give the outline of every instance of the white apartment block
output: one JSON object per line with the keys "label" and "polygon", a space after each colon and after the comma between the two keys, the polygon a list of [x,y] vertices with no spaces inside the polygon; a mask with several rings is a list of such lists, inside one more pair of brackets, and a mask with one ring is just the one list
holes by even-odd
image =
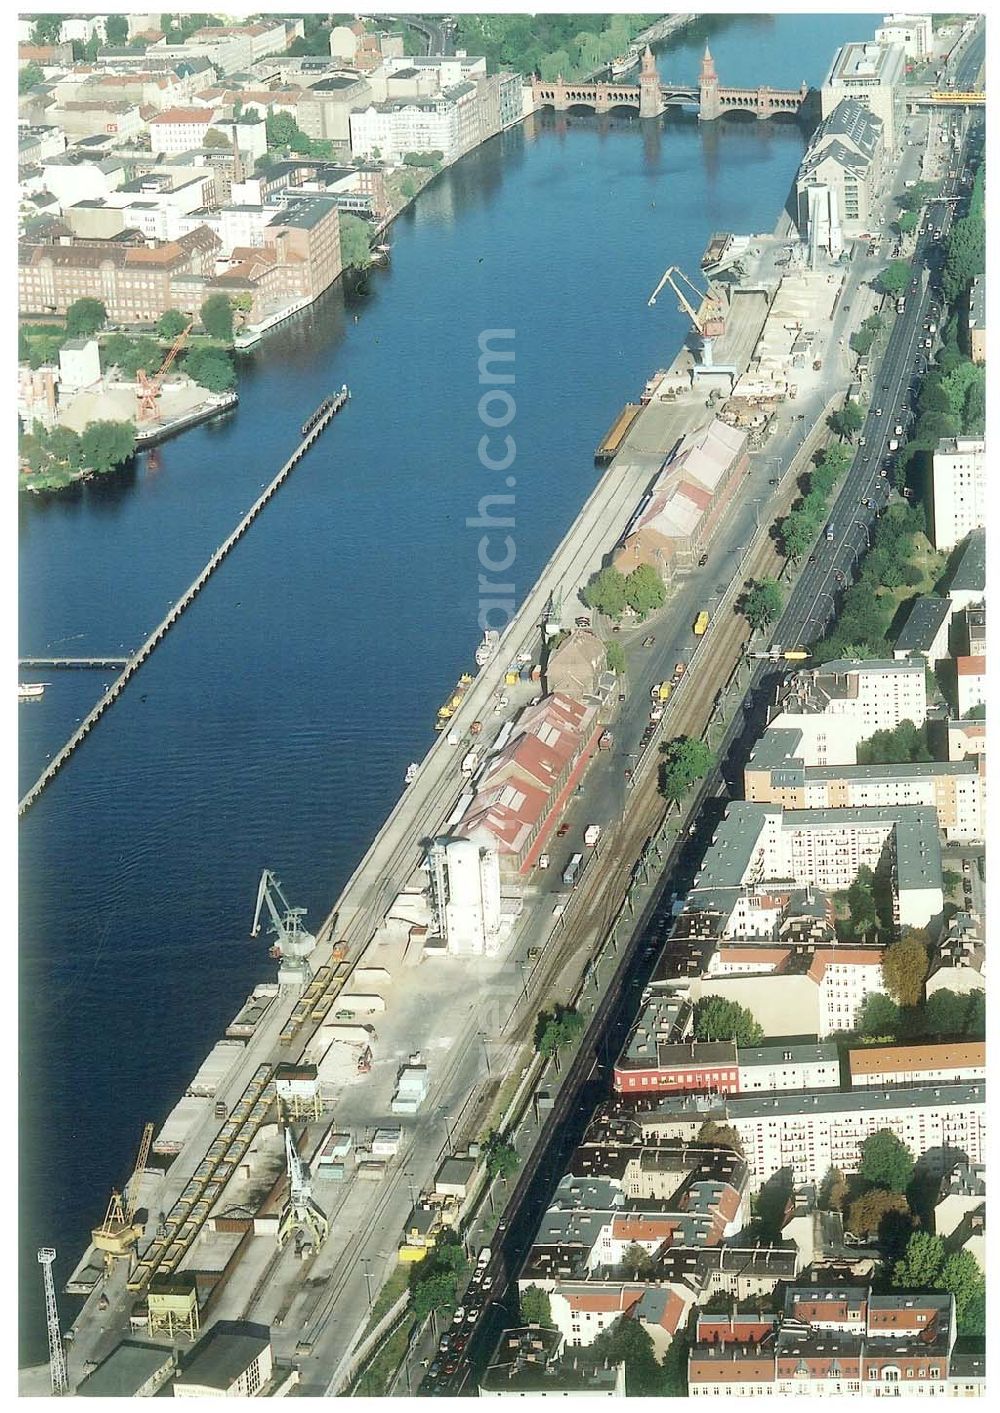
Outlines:
{"label": "white apartment block", "polygon": [[983,439],[957,437],[942,439],[934,453],[932,473],[933,543],[938,550],[951,550],[970,533],[985,526],[986,491],[985,444]]}
{"label": "white apartment block", "polygon": [[350,115],[350,140],[352,155],[372,158],[377,148],[381,160],[400,164],[407,153],[441,152],[444,164],[450,163],[480,141],[480,106],[474,83],[461,83],[436,96],[375,105]]}
{"label": "white apartment block", "polygon": [[152,152],[169,154],[184,153],[203,146],[206,133],[214,125],[215,109],[205,107],[168,109],[152,117],[148,124]]}
{"label": "white apartment block", "polygon": [[956,1151],[965,1155],[971,1164],[986,1161],[985,1082],[977,1081],[963,1084],[817,1092],[734,1097],[710,1106],[696,1096],[661,1098],[658,1109],[635,1116],[645,1135],[660,1133],[674,1138],[674,1130],[688,1131],[692,1122],[710,1119],[733,1126],[739,1133],[750,1170],[749,1189],[756,1192],[778,1169],[791,1168],[793,1184],[821,1183],[829,1168],[836,1167],[848,1175],[858,1171],[863,1141],[878,1131],[888,1128],[919,1158],[925,1158],[929,1171],[950,1171]]}
{"label": "white apartment block", "polygon": [[902,45],[906,58],[920,60],[930,56],[933,48],[933,35],[932,16],[928,14],[917,15],[896,14],[883,17],[882,25],[876,28],[874,36],[877,43],[884,45]]}
{"label": "white apartment block", "polygon": [[704,976],[684,985],[687,996],[693,1002],[709,995],[732,1001],[750,1010],[768,1038],[785,1037],[791,1025],[800,1033],[815,1034],[822,1040],[840,1031],[855,1029],[868,996],[886,993],[881,969],[882,951],[878,948],[819,948],[800,971],[778,970],[779,964],[772,956],[784,958],[785,950],[751,945],[736,949],[722,945],[711,959]]}
{"label": "white apartment block", "polygon": [[887,847],[891,852],[899,925],[923,926],[943,910],[941,854],[936,813],[931,808],[912,806],[790,810],[734,800],[721,821],[689,897],[689,906],[699,906],[699,893],[746,888],[755,892],[767,892],[769,884],[790,883],[802,889],[812,885],[829,892],[848,888],[863,865],[875,871]]}
{"label": "white apartment block", "polygon": [[796,673],[782,688],[768,726],[799,729],[803,736],[801,752],[806,765],[836,765],[856,762],[856,744],[878,730],[893,730],[905,719],[920,727],[926,719],[926,681],[923,661],[882,659],[866,661],[835,660],[816,668]]}

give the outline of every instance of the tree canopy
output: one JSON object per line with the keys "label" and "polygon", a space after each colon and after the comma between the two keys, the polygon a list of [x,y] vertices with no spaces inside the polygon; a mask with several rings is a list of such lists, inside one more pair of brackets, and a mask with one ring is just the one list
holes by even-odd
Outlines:
{"label": "tree canopy", "polygon": [[858,1236],[878,1238],[887,1215],[894,1214],[910,1218],[910,1209],[904,1193],[878,1188],[873,1188],[852,1201],[849,1206],[846,1224],[846,1229]]}
{"label": "tree canopy", "polygon": [[621,644],[618,640],[613,640],[607,644],[606,657],[608,670],[622,677],[626,671],[626,656]]}
{"label": "tree canopy", "polygon": [[547,1292],[535,1285],[530,1285],[519,1291],[518,1297],[521,1319],[524,1325],[537,1324],[547,1328],[553,1326],[549,1296]]}
{"label": "tree canopy", "polygon": [[573,1043],[582,1031],[584,1022],[583,1016],[574,1009],[558,1005],[550,1012],[544,1011],[539,1014],[535,1031],[535,1047],[537,1052],[548,1058],[555,1058],[558,1064],[558,1051],[568,1045]]}
{"label": "tree canopy", "polygon": [[749,1010],[736,1002],[718,996],[706,996],[696,1002],[694,1013],[694,1035],[698,1041],[735,1041],[738,1046],[744,1047],[760,1044],[764,1037],[763,1028]]}
{"label": "tree canopy", "polygon": [[625,594],[626,602],[641,619],[662,606],[665,600],[665,588],[660,576],[651,565],[639,565],[625,578]]}
{"label": "tree canopy", "polygon": [[41,67],[34,61],[29,61],[18,70],[18,94],[23,94],[44,80],[44,73]]}
{"label": "tree canopy", "polygon": [[847,401],[840,409],[830,414],[827,418],[827,422],[831,430],[843,440],[852,441],[857,432],[861,430],[864,423],[864,415],[855,401]]}
{"label": "tree canopy", "polygon": [[883,982],[890,994],[903,1006],[915,1006],[921,999],[929,965],[929,958],[927,948],[919,937],[911,934],[902,937],[884,950],[881,967]]}
{"label": "tree canopy", "polygon": [[161,316],[157,324],[157,333],[161,339],[174,341],[187,327],[188,317],[176,309],[167,309]]}
{"label": "tree canopy", "polygon": [[913,1174],[914,1160],[909,1148],[890,1130],[882,1128],[868,1137],[862,1144],[859,1171],[860,1176],[875,1186],[886,1188],[894,1192],[904,1193]]}
{"label": "tree canopy", "polygon": [[609,566],[597,572],[582,591],[581,596],[587,606],[615,620],[620,619],[626,604],[626,578],[619,570]]}
{"label": "tree canopy", "polygon": [[506,1136],[492,1129],[483,1146],[483,1153],[487,1172],[491,1177],[498,1176],[505,1179],[513,1175],[520,1163],[520,1157],[516,1149]]}
{"label": "tree canopy", "polygon": [[904,719],[896,728],[877,731],[870,737],[859,742],[857,749],[858,764],[895,764],[915,762],[929,762],[932,758],[928,745],[928,736],[926,724],[918,728],[911,719]]}
{"label": "tree canopy", "polygon": [[877,283],[884,293],[894,296],[898,296],[907,288],[910,278],[910,264],[904,260],[894,260],[884,269],[878,277]]}
{"label": "tree canopy", "polygon": [[371,228],[367,222],[348,211],[340,214],[339,223],[342,264],[344,268],[366,269],[371,263]]}
{"label": "tree canopy", "polygon": [[74,302],[68,307],[66,317],[66,327],[68,336],[72,338],[87,337],[99,331],[107,320],[107,311],[103,302],[97,298],[85,297]]}
{"label": "tree canopy", "polygon": [[210,391],[216,393],[226,391],[235,385],[236,379],[232,360],[225,350],[201,346],[190,351],[186,356],[183,363],[183,371],[195,381]]}
{"label": "tree canopy", "polygon": [[682,736],[673,739],[662,747],[663,757],[660,767],[660,791],[669,802],[678,803],[686,797],[695,781],[704,777],[711,767],[713,760],[712,752],[706,744],[696,739]]}
{"label": "tree canopy", "polygon": [[200,305],[200,318],[205,331],[212,337],[228,343],[232,341],[233,333],[233,311],[230,299],[224,294],[218,293],[210,296]]}
{"label": "tree canopy", "polygon": [[772,578],[766,578],[754,581],[742,600],[742,613],[754,631],[763,630],[779,618],[783,607],[784,598],[781,586]]}

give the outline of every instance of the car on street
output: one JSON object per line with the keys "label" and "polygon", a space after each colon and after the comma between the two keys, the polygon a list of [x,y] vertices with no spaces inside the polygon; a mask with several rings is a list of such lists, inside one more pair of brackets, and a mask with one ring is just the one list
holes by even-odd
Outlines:
{"label": "car on street", "polygon": [[808,558],[808,563],[816,563],[816,554],[811,554]]}
{"label": "car on street", "polygon": [[450,1357],[442,1361],[440,1373],[445,1376],[451,1376],[457,1371],[458,1365],[458,1360]]}
{"label": "car on street", "polygon": [[963,872],[967,874],[971,872],[971,864],[969,859],[963,859],[962,864]]}
{"label": "car on street", "polygon": [[709,557],[707,553],[703,553],[699,559],[699,567],[704,567],[708,562]]}
{"label": "car on street", "polygon": [[483,1282],[483,1287],[484,1291],[489,1290],[492,1286],[494,1278],[493,1276],[487,1276]]}
{"label": "car on street", "polygon": [[570,826],[567,822],[563,822],[558,828],[556,832],[557,837],[562,838],[569,832]]}
{"label": "car on street", "polygon": [[772,486],[777,486],[779,483],[779,478],[775,477],[769,479],[768,485]]}
{"label": "car on street", "polygon": [[453,1318],[453,1325],[459,1326],[463,1323],[465,1316],[465,1306],[459,1306],[455,1311]]}
{"label": "car on street", "polygon": [[435,1358],[430,1364],[427,1371],[428,1377],[432,1379],[435,1379],[441,1371],[442,1363],[440,1359]]}
{"label": "car on street", "polygon": [[655,642],[655,635],[650,634],[643,639],[642,646],[645,648],[650,648],[654,646]]}
{"label": "car on street", "polygon": [[450,1353],[461,1353],[464,1349],[468,1341],[468,1337],[465,1333],[457,1335],[453,1340]]}
{"label": "car on street", "polygon": [[875,416],[880,418],[883,414],[883,411],[881,407],[875,407]]}
{"label": "car on street", "polygon": [[576,617],[575,622],[576,626],[581,627],[591,627],[591,621],[589,617],[581,615]]}

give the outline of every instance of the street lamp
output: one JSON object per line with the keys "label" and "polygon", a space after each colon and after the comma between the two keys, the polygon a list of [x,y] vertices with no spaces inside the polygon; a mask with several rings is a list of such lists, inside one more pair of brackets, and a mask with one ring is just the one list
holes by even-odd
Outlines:
{"label": "street lamp", "polygon": [[367,1287],[369,1309],[371,1309],[372,1303],[371,1272],[371,1261],[367,1258],[362,1258],[362,1264],[364,1271]]}
{"label": "street lamp", "polygon": [[851,523],[854,525],[858,525],[864,531],[866,542],[866,548],[870,550],[871,546],[870,532],[866,523],[860,520],[856,519]]}
{"label": "street lamp", "polygon": [[488,1078],[492,1078],[492,1074],[488,1050],[486,1032],[481,1029],[478,1033],[482,1043],[483,1052],[486,1064]]}

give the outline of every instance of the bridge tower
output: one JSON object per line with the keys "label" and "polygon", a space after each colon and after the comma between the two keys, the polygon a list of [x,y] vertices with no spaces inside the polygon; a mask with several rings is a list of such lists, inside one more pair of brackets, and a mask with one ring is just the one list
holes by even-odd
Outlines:
{"label": "bridge tower", "polygon": [[706,120],[716,119],[720,113],[719,96],[719,81],[710,49],[706,43],[699,76],[699,119]]}
{"label": "bridge tower", "polygon": [[640,118],[654,118],[660,116],[664,110],[660,79],[651,48],[647,43],[642,59],[639,83],[640,92],[639,113]]}

